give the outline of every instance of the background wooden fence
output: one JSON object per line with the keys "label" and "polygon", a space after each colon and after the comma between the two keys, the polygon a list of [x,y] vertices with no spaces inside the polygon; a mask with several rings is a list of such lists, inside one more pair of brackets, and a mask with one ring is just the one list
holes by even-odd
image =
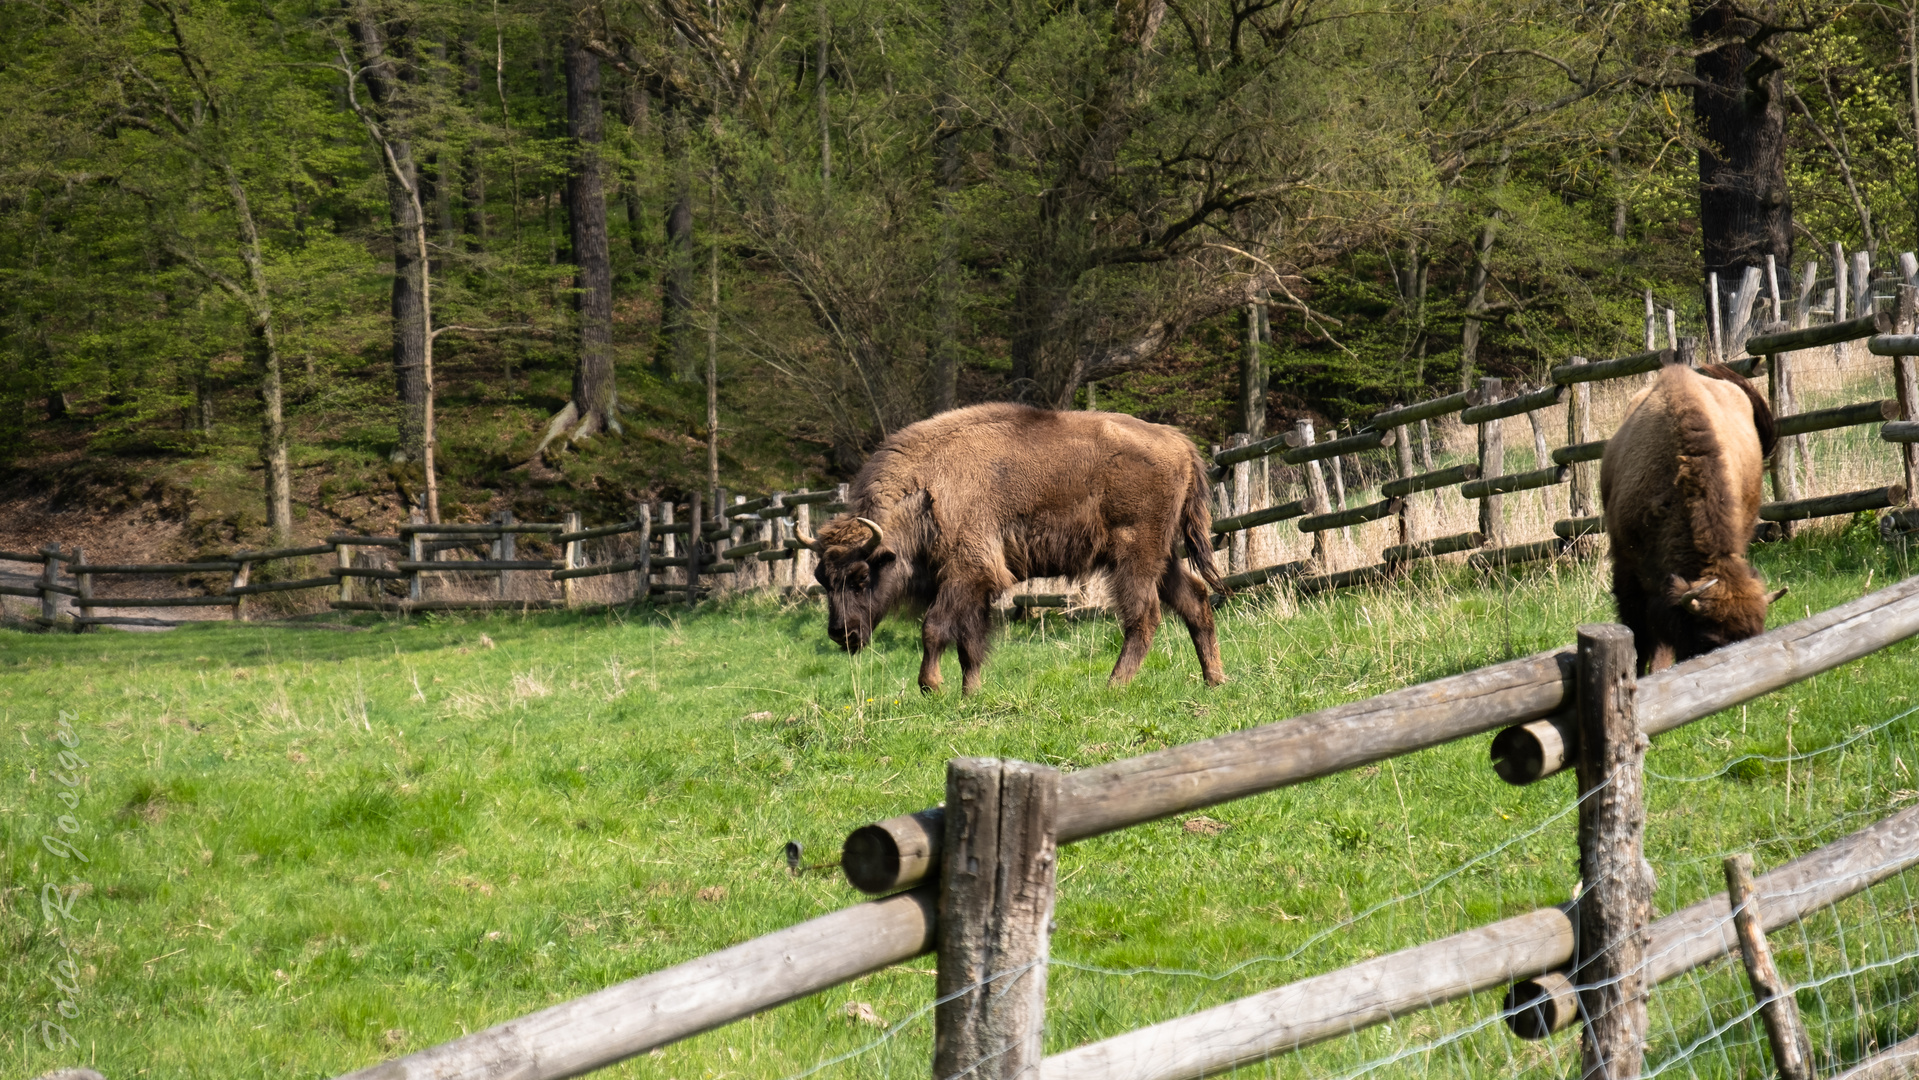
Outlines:
{"label": "background wooden fence", "polygon": [[[1883,509],[1881,530],[1888,540],[1919,532],[1919,333],[1919,257],[1903,253],[1896,267],[1874,271],[1863,256],[1834,249],[1832,274],[1822,278],[1814,261],[1798,277],[1750,268],[1738,284],[1708,281],[1708,327],[1703,339],[1678,338],[1674,314],[1646,297],[1645,352],[1595,363],[1578,358],[1552,369],[1544,385],[1520,388],[1489,377],[1470,391],[1388,409],[1324,439],[1307,419],[1277,435],[1239,434],[1213,454],[1217,501],[1213,533],[1236,591],[1284,580],[1303,593],[1387,580],[1425,559],[1464,552],[1474,568],[1489,569],[1590,551],[1603,526],[1594,495],[1595,466],[1606,446],[1595,430],[1594,387],[1645,376],[1665,364],[1720,360],[1765,383],[1782,438],[1770,466],[1774,499],[1762,506],[1760,539],[1788,535],[1797,521]],[[773,589],[797,596],[811,592],[811,554],[795,537],[813,532],[813,516],[843,513],[850,495],[845,485],[829,491],[703,497],[640,506],[630,521],[586,528],[575,514],[560,522],[516,522],[508,512],[484,524],[408,524],[394,536],[330,535],[325,545],[231,554],[197,563],[90,565],[79,550],[0,553],[0,558],[35,567],[32,583],[0,583],[0,594],[38,599],[37,622],[48,626],[176,625],[182,618],[124,613],[127,609],[220,608],[240,619],[249,597],[327,589],[334,609],[394,612],[566,608],[648,599],[694,603],[717,590]],[[1887,364],[1896,396],[1800,412],[1794,375],[1821,350],[1860,341]],[[1902,481],[1814,495],[1808,433],[1877,425],[1881,444],[1898,456]],[[1508,496],[1538,490],[1550,509],[1562,489],[1567,514],[1531,537],[1513,536],[1503,504]],[[1396,521],[1392,540],[1369,561],[1344,568],[1333,536],[1384,518]],[[1472,430],[1477,460],[1435,468],[1433,426],[1443,421]],[[1453,493],[1477,507],[1476,529],[1420,536],[1419,519],[1440,517],[1438,500]],[[134,596],[101,587],[131,577],[199,580],[197,596]],[[1255,566],[1276,525],[1288,521],[1312,544],[1307,557]],[[1356,461],[1391,452],[1373,502],[1346,504]],[[1512,471],[1503,422],[1524,415],[1533,429],[1533,467]],[[1074,606],[1077,598],[1033,582],[1010,600],[1017,612]],[[1275,503],[1271,460],[1299,469],[1301,497]],[[1565,405],[1565,445],[1549,449],[1544,412]],[[329,555],[335,563],[322,575],[299,569]],[[1415,498],[1432,500],[1425,514],[1415,513]]]}
{"label": "background wooden fence", "polygon": [[[1594,1073],[1623,1080],[1639,1076],[1650,988],[1730,952],[1742,932],[1751,941],[1919,864],[1919,806],[1904,810],[1755,878],[1727,872],[1742,896],[1736,913],[1724,892],[1653,922],[1643,852],[1646,739],[1836,667],[1919,633],[1919,578],[1911,578],[1842,606],[1637,680],[1630,634],[1619,626],[1580,627],[1577,646],[1514,660],[1372,698],[1068,774],[1023,762],[966,758],[949,761],[944,804],[854,830],[844,845],[842,868],[855,886],[884,896],[350,1075],[350,1080],[544,1080],[581,1074],[932,951],[938,958],[933,1075],[1009,1080],[1035,1068],[1042,1080],[1187,1080],[1272,1056],[1505,984],[1509,1026],[1535,1039],[1583,1018],[1583,1050]],[[1047,1057],[1041,1043],[1059,845],[1280,788],[1462,738],[1494,731],[1494,765],[1508,782],[1529,782],[1570,762],[1578,771],[1582,890],[1574,903],[1521,915]],[[1520,769],[1509,756],[1544,729],[1558,740],[1558,762]],[[1762,1001],[1777,1000],[1777,972],[1755,979]]]}

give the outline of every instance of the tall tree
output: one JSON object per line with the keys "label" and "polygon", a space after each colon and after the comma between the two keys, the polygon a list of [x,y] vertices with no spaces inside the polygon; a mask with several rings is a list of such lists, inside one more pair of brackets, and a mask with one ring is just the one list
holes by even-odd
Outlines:
{"label": "tall tree", "polygon": [[604,431],[620,432],[611,330],[612,316],[610,255],[602,174],[603,121],[600,58],[586,43],[592,31],[586,21],[593,9],[589,6],[577,10],[564,38],[567,119],[571,156],[566,193],[571,235],[579,332],[579,351],[574,371],[571,400],[550,422],[539,450],[562,438],[569,443],[589,438]]}
{"label": "tall tree", "polygon": [[1768,47],[1773,38],[1792,29],[1733,0],[1692,0],[1690,27],[1695,49],[1693,109],[1703,141],[1698,152],[1700,224],[1705,272],[1719,274],[1721,282],[1736,281],[1745,266],[1763,267],[1768,253],[1789,263],[1792,234],[1792,204],[1786,178],[1786,107],[1781,62]]}
{"label": "tall tree", "polygon": [[396,462],[419,462],[425,459],[427,396],[426,359],[427,347],[426,277],[429,268],[418,246],[422,207],[416,188],[419,180],[409,130],[415,103],[411,83],[418,76],[408,27],[403,21],[388,21],[373,0],[341,0],[370,102],[367,111],[387,134],[384,153],[392,160],[380,162],[386,193],[394,266],[391,282],[391,358],[400,410],[398,440],[392,456]]}

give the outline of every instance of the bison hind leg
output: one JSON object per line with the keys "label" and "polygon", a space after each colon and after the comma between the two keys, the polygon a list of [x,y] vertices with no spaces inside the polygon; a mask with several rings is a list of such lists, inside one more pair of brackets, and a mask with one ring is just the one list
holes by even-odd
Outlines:
{"label": "bison hind leg", "polygon": [[1661,599],[1643,588],[1634,574],[1616,563],[1613,578],[1613,590],[1618,618],[1633,634],[1638,674],[1644,675],[1650,672],[1663,654],[1665,667],[1672,663],[1673,649],[1662,633],[1653,605],[1661,603]]}
{"label": "bison hind leg", "polygon": [[1192,639],[1205,682],[1215,686],[1225,681],[1220,655],[1214,614],[1202,582],[1174,559],[1169,561],[1159,586],[1159,597],[1182,618]]}

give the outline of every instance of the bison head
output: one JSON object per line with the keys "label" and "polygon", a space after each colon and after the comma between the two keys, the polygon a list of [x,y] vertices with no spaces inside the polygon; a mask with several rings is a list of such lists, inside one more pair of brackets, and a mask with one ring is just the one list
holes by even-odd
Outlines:
{"label": "bison head", "polygon": [[858,652],[871,641],[873,630],[903,592],[906,575],[895,552],[885,547],[885,535],[880,525],[868,518],[840,518],[823,527],[816,539],[800,538],[820,555],[814,576],[824,589],[828,603],[828,637],[851,654]]}
{"label": "bison head", "polygon": [[1768,607],[1787,591],[1784,587],[1769,593],[1764,590],[1764,582],[1747,567],[1740,565],[1721,568],[1718,572],[1691,582],[1676,574],[1669,576],[1667,592],[1671,624],[1667,640],[1672,643],[1674,661],[1681,661],[1763,633]]}

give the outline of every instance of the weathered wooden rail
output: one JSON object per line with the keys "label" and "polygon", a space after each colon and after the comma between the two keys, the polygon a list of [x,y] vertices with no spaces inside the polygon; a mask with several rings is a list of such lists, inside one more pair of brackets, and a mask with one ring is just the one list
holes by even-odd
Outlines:
{"label": "weathered wooden rail", "polygon": [[[1644,949],[1600,948],[1577,956],[1577,940],[1612,942],[1651,887],[1634,892],[1641,789],[1619,777],[1639,773],[1645,738],[1839,666],[1919,633],[1919,577],[1643,679],[1634,679],[1630,635],[1616,627],[1582,627],[1577,649],[1560,649],[1421,684],[1365,700],[1065,775],[1036,765],[961,758],[950,764],[944,805],[855,829],[845,842],[842,865],[850,881],[865,890],[892,894],[352,1074],[350,1080],[518,1080],[570,1077],[754,1014],[931,951],[939,956],[936,1075],[1011,1079],[1034,1069],[1047,1080],[1186,1080],[1330,1038],[1440,1003],[1510,984],[1508,1012],[1516,1026],[1545,1033],[1578,1016],[1566,995],[1612,995],[1607,1013],[1640,1011],[1641,1024],[1593,1025],[1584,1033],[1609,1053],[1624,1053],[1619,1031],[1642,1031],[1646,992],[1654,985],[1727,953],[1736,937],[1724,893],[1651,924]],[[1043,1023],[1045,942],[1053,916],[1055,846],[1496,730],[1553,730],[1560,762],[1580,759],[1582,874],[1605,887],[1588,888],[1579,907],[1543,909],[1213,1008],[1042,1058],[1037,1035]],[[1769,931],[1788,924],[1919,863],[1919,808],[1905,810],[1757,878],[1756,895]]]}

